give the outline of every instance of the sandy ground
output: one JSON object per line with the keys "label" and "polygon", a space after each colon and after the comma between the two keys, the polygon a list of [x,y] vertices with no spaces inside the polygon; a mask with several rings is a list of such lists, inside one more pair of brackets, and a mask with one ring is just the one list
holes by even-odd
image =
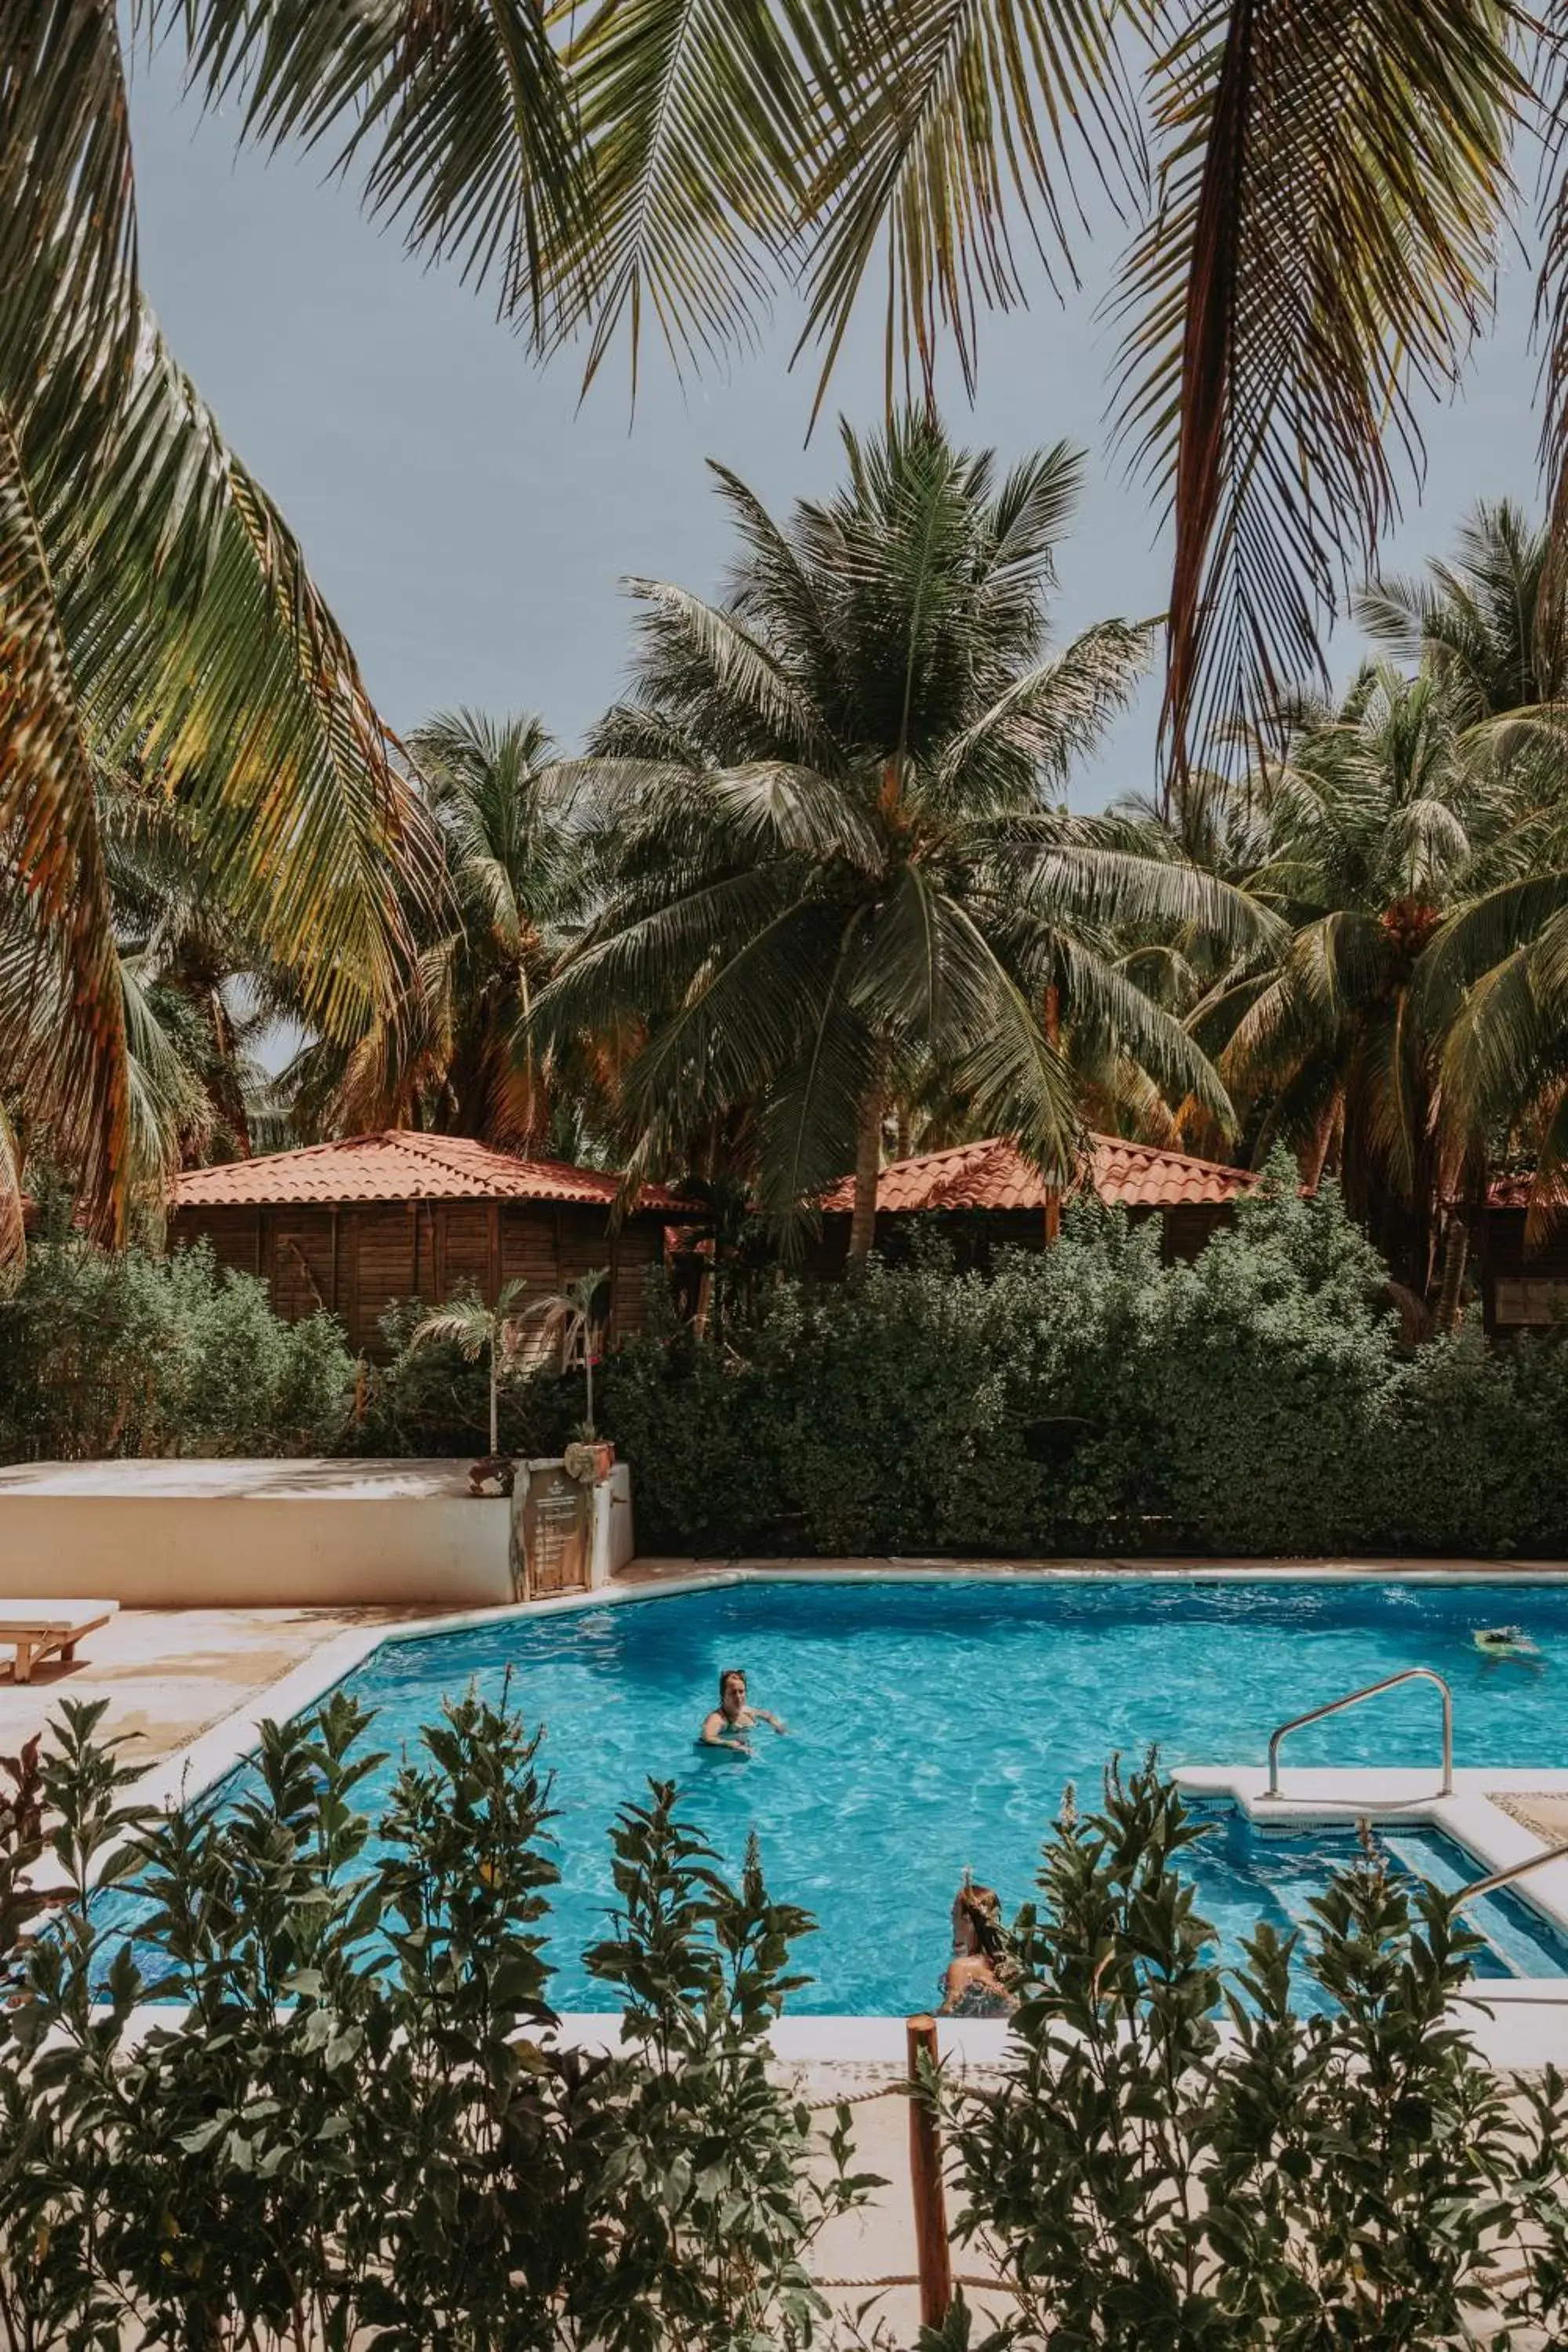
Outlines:
{"label": "sandy ground", "polygon": [[1489,1800],[1548,1845],[1568,1843],[1568,1795],[1558,1793],[1490,1793]]}
{"label": "sandy ground", "polygon": [[71,1665],[53,1660],[36,1667],[30,1684],[19,1686],[11,1679],[8,1652],[0,1669],[0,1753],[11,1753],[46,1723],[63,1699],[109,1702],[105,1731],[135,1739],[134,1758],[150,1763],[181,1746],[265,1690],[324,1643],[351,1628],[440,1613],[433,1611],[264,1609],[237,1608],[228,1610],[121,1611],[109,1624],[87,1637]]}

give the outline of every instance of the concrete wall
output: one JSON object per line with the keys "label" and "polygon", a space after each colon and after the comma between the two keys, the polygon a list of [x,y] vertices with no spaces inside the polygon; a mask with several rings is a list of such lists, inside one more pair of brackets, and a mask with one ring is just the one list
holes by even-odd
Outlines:
{"label": "concrete wall", "polygon": [[106,1597],[130,1607],[442,1605],[483,1606],[510,1602],[509,1506],[502,1498],[471,1498],[460,1463],[224,1462],[42,1464],[0,1469],[0,1598]]}
{"label": "concrete wall", "polygon": [[[228,1461],[49,1464],[0,1468],[0,1599],[104,1597],[128,1607],[499,1605],[512,1601],[509,1502],[500,1497],[473,1498],[461,1462]],[[595,1495],[591,1538],[593,1582],[603,1583],[633,1556],[630,1469],[619,1464]]]}

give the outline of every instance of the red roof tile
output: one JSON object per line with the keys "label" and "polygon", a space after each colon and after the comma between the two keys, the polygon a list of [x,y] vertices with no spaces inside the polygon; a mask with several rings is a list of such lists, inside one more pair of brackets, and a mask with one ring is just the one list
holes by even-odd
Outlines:
{"label": "red roof tile", "polygon": [[[879,1178],[878,1212],[891,1214],[937,1211],[1045,1209],[1048,1189],[1039,1173],[1008,1139],[994,1139],[893,1162]],[[1102,1202],[1128,1208],[1170,1208],[1184,1205],[1224,1205],[1250,1189],[1257,1181],[1254,1172],[1174,1150],[1092,1135],[1086,1174]],[[823,1199],[827,1212],[847,1212],[853,1204],[853,1180],[847,1178]]]}
{"label": "red roof tile", "polygon": [[[598,1204],[607,1207],[616,1199],[620,1181],[614,1176],[551,1160],[523,1159],[465,1139],[404,1130],[387,1131],[184,1172],[175,1179],[171,1205],[174,1210],[207,1206],[251,1206],[469,1199]],[[636,1200],[638,1208],[677,1213],[692,1206],[667,1188],[645,1183]]]}

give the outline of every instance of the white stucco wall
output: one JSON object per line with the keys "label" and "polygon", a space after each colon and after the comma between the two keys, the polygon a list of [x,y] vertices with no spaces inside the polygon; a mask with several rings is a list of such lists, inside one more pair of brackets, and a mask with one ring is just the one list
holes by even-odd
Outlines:
{"label": "white stucco wall", "polygon": [[446,1605],[482,1606],[510,1602],[509,1507],[503,1499],[468,1496],[465,1465],[450,1462],[182,1461],[34,1465],[0,1468],[0,1598],[107,1597],[129,1607]]}

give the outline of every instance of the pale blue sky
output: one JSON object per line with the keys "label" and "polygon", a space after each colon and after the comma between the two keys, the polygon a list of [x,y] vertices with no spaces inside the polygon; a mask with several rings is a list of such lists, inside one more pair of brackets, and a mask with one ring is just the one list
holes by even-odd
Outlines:
{"label": "pale blue sky", "polygon": [[[145,283],[172,341],[237,447],[282,506],[358,650],[374,694],[400,730],[439,706],[536,707],[569,745],[618,689],[627,656],[629,608],[616,583],[626,572],[653,572],[707,593],[716,587],[728,553],[723,518],[703,469],[710,454],[735,468],[775,511],[835,478],[837,436],[826,425],[804,446],[815,379],[806,367],[789,374],[784,327],[730,375],[678,387],[661,353],[649,350],[636,420],[629,420],[626,372],[607,371],[583,407],[571,358],[544,372],[455,273],[425,270],[360,216],[352,190],[322,180],[310,157],[236,155],[231,124],[182,103],[173,54],[136,65],[132,92]],[[1113,331],[1093,316],[1115,263],[1113,238],[1087,257],[1095,272],[1064,309],[1042,281],[1034,309],[984,326],[980,394],[970,415],[955,390],[946,410],[952,428],[1008,457],[1065,436],[1089,451],[1088,488],[1074,534],[1061,551],[1060,629],[1163,608],[1168,559],[1146,494],[1106,457],[1104,419]],[[1477,496],[1535,496],[1535,426],[1526,272],[1506,286],[1501,324],[1458,403],[1433,413],[1426,496],[1392,544],[1391,566],[1441,548]],[[1080,806],[1150,782],[1158,697],[1150,688],[1078,784]],[[831,404],[862,424],[875,421],[881,399],[881,343],[873,300],[840,363]]]}

